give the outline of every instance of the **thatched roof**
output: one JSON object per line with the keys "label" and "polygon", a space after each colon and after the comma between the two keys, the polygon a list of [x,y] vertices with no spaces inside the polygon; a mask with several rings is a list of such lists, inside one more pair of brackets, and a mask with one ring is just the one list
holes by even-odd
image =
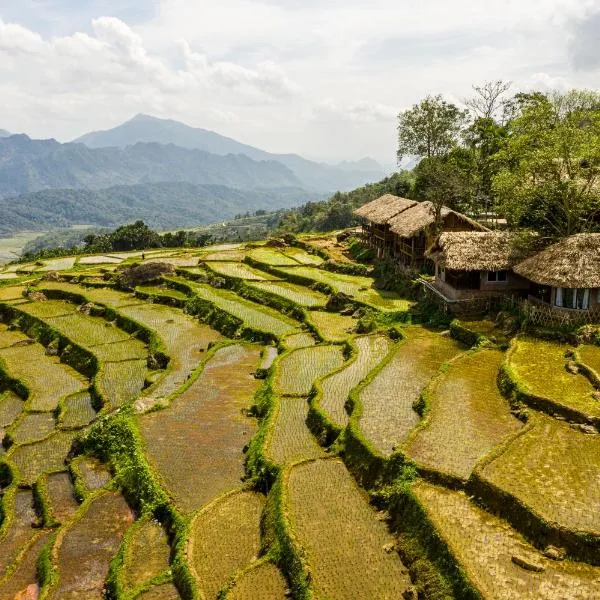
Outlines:
{"label": "thatched roof", "polygon": [[376,224],[382,224],[386,223],[393,217],[413,206],[418,202],[400,197],[390,194],[386,194],[354,210],[353,214],[366,220]]}
{"label": "thatched roof", "polygon": [[[435,220],[435,209],[433,204],[427,200],[416,204],[394,217],[389,221],[390,227],[390,231],[402,237],[410,238],[416,235],[424,229],[434,224]],[[463,221],[466,227],[478,231],[489,231],[486,227],[460,213],[454,211],[449,208],[444,206],[441,211],[441,217],[445,220],[448,216],[453,215],[461,221]]]}
{"label": "thatched roof", "polygon": [[503,232],[490,232],[471,231],[467,232],[443,232],[428,254],[440,266],[451,270],[470,271],[496,271],[510,269],[515,265],[536,252],[538,237],[530,234]]}
{"label": "thatched roof", "polygon": [[517,265],[514,270],[522,276],[538,284],[555,287],[576,288],[600,288],[600,234],[577,234],[559,241]]}

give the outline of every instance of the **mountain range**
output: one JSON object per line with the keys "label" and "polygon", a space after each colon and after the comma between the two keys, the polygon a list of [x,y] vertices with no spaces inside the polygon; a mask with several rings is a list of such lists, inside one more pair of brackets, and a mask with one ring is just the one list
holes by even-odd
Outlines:
{"label": "mountain range", "polygon": [[194,226],[259,209],[272,210],[291,207],[310,200],[320,200],[336,190],[347,190],[384,177],[383,169],[372,159],[329,165],[308,160],[296,154],[273,154],[207,130],[191,127],[176,121],[140,115],[115,128],[87,134],[71,142],[61,143],[53,139],[35,140],[24,134],[13,135],[0,129],[0,235],[22,230],[45,230],[82,223],[93,225],[116,225],[138,218],[146,219],[154,227]]}

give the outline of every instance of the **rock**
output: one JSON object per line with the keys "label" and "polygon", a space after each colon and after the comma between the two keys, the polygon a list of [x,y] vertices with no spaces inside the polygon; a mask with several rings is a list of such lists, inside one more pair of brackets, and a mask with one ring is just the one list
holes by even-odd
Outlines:
{"label": "rock", "polygon": [[391,543],[386,544],[383,548],[386,553],[389,554],[395,551],[396,546],[395,545],[393,542],[389,542]]}
{"label": "rock", "polygon": [[573,360],[569,360],[566,365],[566,369],[569,373],[574,374],[578,374],[579,372],[579,368],[575,362]]}
{"label": "rock", "polygon": [[17,342],[12,345],[14,347],[27,346],[35,343],[34,340],[30,339],[25,339]]}
{"label": "rock", "polygon": [[148,356],[147,361],[147,365],[148,369],[153,370],[159,370],[161,367],[159,362],[155,356],[151,354],[151,355]]}
{"label": "rock", "polygon": [[566,556],[566,549],[550,545],[543,552],[544,556],[552,560],[559,561],[564,560]]}
{"label": "rock", "polygon": [[354,318],[361,318],[354,315],[358,313],[358,311],[357,310],[356,312],[352,306],[347,306],[347,307],[341,310],[340,313],[343,316],[351,316]]}
{"label": "rock", "polygon": [[596,391],[592,393],[592,398],[597,401],[600,401],[600,391]]}
{"label": "rock", "polygon": [[286,242],[284,240],[276,238],[275,238],[268,240],[265,245],[265,246],[270,247],[283,247],[287,246]]}
{"label": "rock", "polygon": [[545,571],[545,567],[542,565],[532,560],[528,559],[515,555],[511,556],[511,561],[518,566],[528,571],[540,573]]}
{"label": "rock", "polygon": [[350,231],[342,231],[336,235],[336,240],[338,243],[346,240],[353,235]]}
{"label": "rock", "polygon": [[79,306],[77,310],[82,313],[88,315],[90,315],[94,307],[94,303],[87,303],[80,306]]}
{"label": "rock", "polygon": [[338,312],[346,308],[347,305],[352,301],[351,297],[347,295],[342,292],[337,292],[329,297],[326,306],[326,310],[336,312]]}
{"label": "rock", "polygon": [[585,434],[591,434],[589,435],[597,434],[598,432],[596,428],[592,425],[588,424],[583,424],[573,423],[570,427]]}
{"label": "rock", "polygon": [[37,291],[27,291],[26,296],[29,300],[34,301],[46,301],[47,297],[41,292]]}
{"label": "rock", "polygon": [[54,271],[46,273],[42,276],[42,280],[47,281],[63,281],[63,279],[58,272]]}
{"label": "rock", "polygon": [[446,337],[450,337],[451,333],[450,330],[445,330],[441,332],[440,331],[440,336]]}
{"label": "rock", "polygon": [[418,596],[418,592],[416,588],[413,586],[411,586],[405,590],[402,594],[402,598],[405,600],[417,600]]}

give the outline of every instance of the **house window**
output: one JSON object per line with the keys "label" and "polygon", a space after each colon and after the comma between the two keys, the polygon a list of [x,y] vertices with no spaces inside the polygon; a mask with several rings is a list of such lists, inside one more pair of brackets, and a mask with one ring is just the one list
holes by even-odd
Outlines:
{"label": "house window", "polygon": [[487,282],[492,283],[506,282],[508,278],[508,274],[506,270],[502,270],[498,271],[487,271]]}
{"label": "house window", "polygon": [[590,290],[583,288],[556,288],[554,306],[579,310],[585,310],[589,309]]}

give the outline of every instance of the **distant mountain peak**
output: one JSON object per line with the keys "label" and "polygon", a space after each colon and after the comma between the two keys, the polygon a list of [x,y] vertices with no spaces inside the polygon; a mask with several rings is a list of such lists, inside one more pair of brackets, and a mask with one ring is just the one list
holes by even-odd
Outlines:
{"label": "distant mountain peak", "polygon": [[2,129],[0,129],[0,138],[9,137],[12,135],[9,131]]}

